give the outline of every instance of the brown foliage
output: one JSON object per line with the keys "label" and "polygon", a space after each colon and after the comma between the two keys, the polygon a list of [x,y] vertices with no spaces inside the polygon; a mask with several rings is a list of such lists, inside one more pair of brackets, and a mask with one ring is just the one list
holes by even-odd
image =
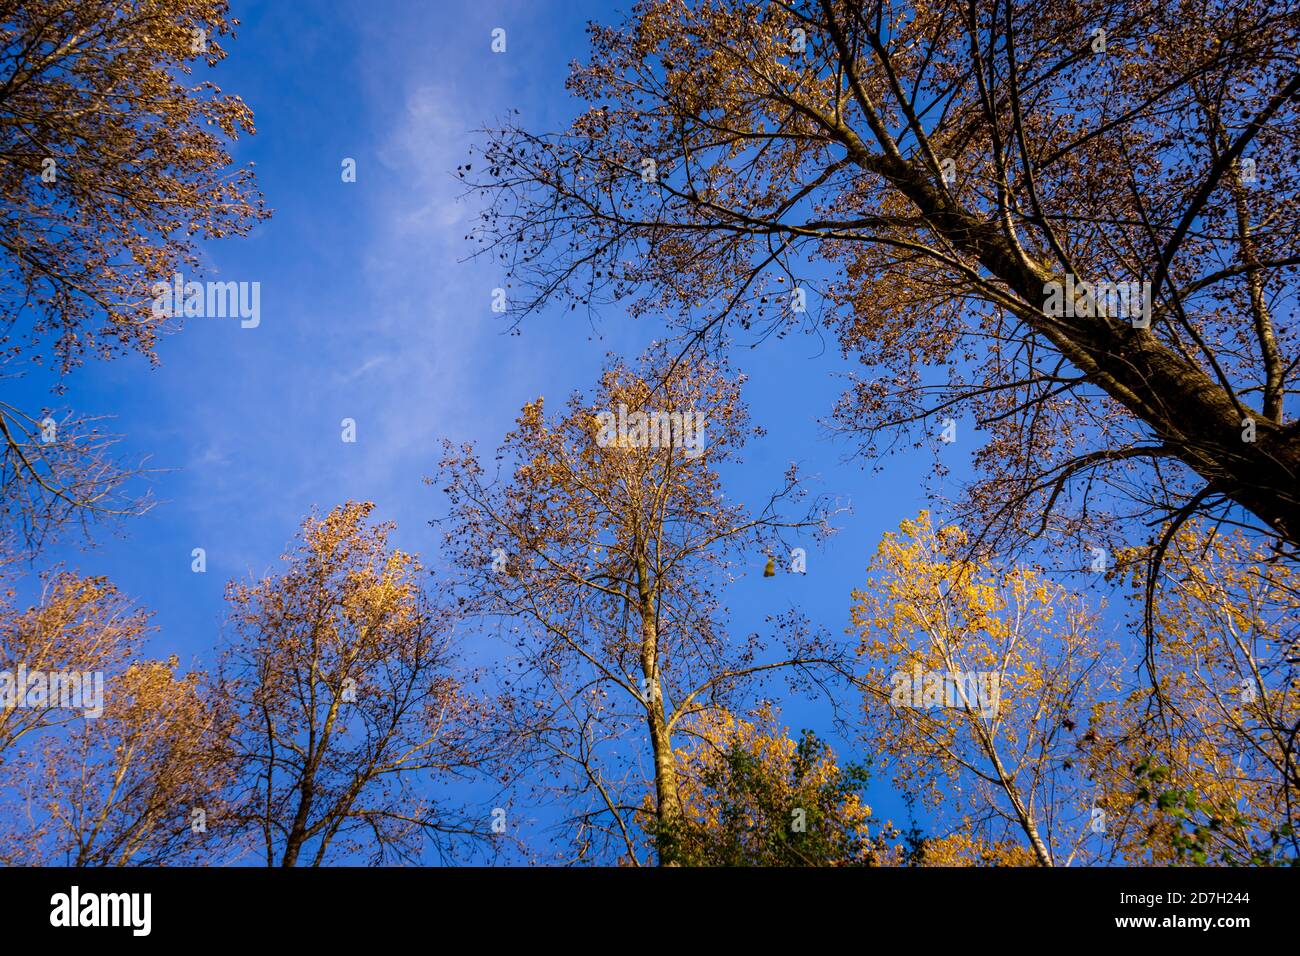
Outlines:
{"label": "brown foliage", "polygon": [[[574,68],[568,85],[588,106],[565,133],[544,136],[511,126],[494,132],[474,173],[493,200],[477,237],[510,272],[522,314],[561,294],[589,307],[629,299],[635,312],[671,312],[697,341],[725,342],[728,328],[810,328],[813,305],[867,369],[838,408],[839,421],[873,456],[903,443],[932,441],[935,419],[949,417],[985,430],[976,479],[959,505],[973,545],[1009,547],[1040,533],[1128,536],[1135,516],[1174,516],[1209,509],[1254,519],[1292,547],[1300,543],[1300,431],[1286,406],[1297,372],[1294,314],[1297,162],[1300,18],[1281,0],[1239,0],[1226,4],[1140,0],[980,4],[843,0],[772,2],[657,0],[640,4],[620,27],[591,26],[591,58]],[[1054,316],[1047,287],[1067,280],[1150,283],[1151,328],[1139,328],[1112,307]],[[805,288],[811,312],[796,314],[790,289]]]}
{"label": "brown foliage", "polygon": [[228,746],[238,780],[231,807],[231,826],[253,842],[268,866],[318,865],[350,851],[365,851],[375,862],[415,859],[428,840],[437,852],[450,856],[462,842],[487,835],[489,813],[471,817],[433,800],[429,785],[467,773],[486,761],[487,714],[483,704],[469,693],[453,666],[456,657],[455,620],[448,610],[435,606],[422,590],[420,560],[387,544],[393,526],[368,522],[373,504],[352,502],[306,521],[281,573],[228,587],[233,638],[222,659],[219,688],[231,720]]}
{"label": "brown foliage", "polygon": [[[693,359],[674,363],[670,354],[657,349],[634,368],[614,360],[591,395],[574,394],[554,421],[546,418],[541,400],[527,404],[497,455],[506,473],[489,477],[472,447],[448,447],[435,482],[451,501],[446,547],[465,575],[465,612],[481,619],[500,619],[509,629],[516,671],[508,677],[520,733],[536,745],[543,765],[570,782],[565,795],[589,800],[575,815],[577,859],[604,852],[608,840],[632,861],[640,860],[631,818],[647,783],[655,790],[658,822],[670,825],[681,809],[673,735],[682,720],[728,707],[741,689],[777,672],[806,677],[832,665],[836,652],[817,635],[789,629],[784,653],[771,653],[765,636],[728,634],[720,592],[739,562],[762,562],[762,553],[787,553],[780,543],[787,532],[827,530],[817,507],[800,520],[782,513],[804,494],[803,481],[791,465],[779,490],[754,512],[724,498],[717,469],[734,460],[753,430],[736,381],[715,365]],[[612,419],[625,411],[684,416],[701,428],[693,451],[685,433],[618,433]],[[645,733],[648,780],[635,759]],[[671,848],[660,845],[659,861],[672,862]]]}
{"label": "brown foliage", "polygon": [[[212,67],[226,55],[219,41],[234,31],[225,0],[0,0],[0,360],[12,374],[20,361],[48,364],[64,375],[89,358],[139,353],[156,362],[155,343],[166,320],[153,312],[150,284],[199,265],[194,241],[244,233],[267,215],[250,168],[234,168],[226,143],[253,130],[251,113],[242,100],[192,76],[195,66]],[[118,464],[93,417],[60,413],[53,439],[42,426],[49,412],[35,414],[0,402],[0,529],[6,547],[34,553],[59,527],[142,511],[147,504],[129,487],[138,470]]]}

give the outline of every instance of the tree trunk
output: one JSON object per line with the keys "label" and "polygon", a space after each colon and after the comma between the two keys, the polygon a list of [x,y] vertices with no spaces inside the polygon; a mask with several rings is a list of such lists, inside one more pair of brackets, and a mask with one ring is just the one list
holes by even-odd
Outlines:
{"label": "tree trunk", "polygon": [[[863,150],[857,161],[884,175],[916,204],[933,227],[1004,282],[1030,306],[1022,318],[1099,387],[1146,424],[1171,451],[1206,481],[1208,490],[1233,499],[1293,544],[1300,544],[1300,428],[1285,425],[1233,398],[1210,374],[1173,351],[1150,332],[1113,317],[1057,318],[1044,312],[1044,284],[1063,279],[1041,263],[1023,260],[997,226],[964,210],[905,161],[865,155]],[[1247,419],[1253,422],[1254,441],[1244,440]]]}
{"label": "tree trunk", "polygon": [[300,800],[290,832],[286,840],[285,850],[280,865],[282,867],[294,867],[306,838],[306,826],[313,800],[313,792],[308,781],[303,782]]}
{"label": "tree trunk", "polygon": [[657,850],[660,865],[671,866],[678,863],[676,845],[682,813],[682,807],[678,788],[676,760],[664,708],[658,663],[657,628],[651,602],[642,601],[642,640],[641,657],[646,689],[647,726],[652,748],[655,769],[656,815],[658,826]]}

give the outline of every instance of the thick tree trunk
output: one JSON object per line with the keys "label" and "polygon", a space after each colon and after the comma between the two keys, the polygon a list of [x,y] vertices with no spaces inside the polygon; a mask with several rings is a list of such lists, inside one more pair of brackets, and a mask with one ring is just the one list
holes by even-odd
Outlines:
{"label": "thick tree trunk", "polygon": [[[1285,425],[1234,399],[1210,374],[1173,351],[1150,332],[1111,317],[1057,318],[1044,312],[1044,285],[1064,279],[1041,263],[1024,260],[997,226],[964,210],[905,161],[864,155],[858,160],[886,177],[918,206],[930,224],[963,251],[972,256],[1030,305],[1022,318],[1099,387],[1146,424],[1172,452],[1206,481],[1208,488],[1237,502],[1290,542],[1300,545],[1300,428]],[[1246,440],[1248,419],[1253,423],[1254,441]]]}

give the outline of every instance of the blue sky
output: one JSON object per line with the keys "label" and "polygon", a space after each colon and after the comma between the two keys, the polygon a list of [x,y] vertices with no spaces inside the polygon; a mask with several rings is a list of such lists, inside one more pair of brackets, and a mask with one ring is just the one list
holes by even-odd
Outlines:
{"label": "blue sky", "polygon": [[[89,552],[65,547],[41,560],[107,576],[157,616],[153,650],[199,664],[209,661],[221,634],[224,582],[271,569],[304,515],[351,498],[375,500],[379,517],[398,523],[397,543],[438,565],[436,532],[427,525],[441,506],[422,478],[433,470],[440,439],[474,440],[493,450],[523,404],[542,394],[553,402],[593,383],[607,351],[633,356],[663,328],[608,312],[597,329],[558,309],[526,323],[520,336],[510,336],[489,303],[502,276],[488,260],[465,261],[474,202],[462,202],[453,169],[468,158],[474,130],[519,109],[521,123],[533,129],[561,128],[578,106],[563,89],[569,61],[586,53],[585,22],[617,18],[622,8],[596,3],[404,2],[385,0],[284,3],[233,1],[232,12],[243,24],[214,80],[253,107],[258,133],[234,146],[238,162],[253,162],[273,217],[248,237],[204,246],[209,278],[261,282],[261,324],[246,330],[233,319],[195,319],[160,343],[158,369],[138,357],[90,365],[73,373],[63,398],[49,395],[50,380],[31,376],[16,386],[27,407],[53,404],[112,417],[127,458],[150,456],[156,507]],[[892,459],[883,475],[866,470],[821,428],[849,370],[828,341],[797,336],[733,354],[733,362],[751,378],[746,394],[754,419],[769,432],[728,479],[729,497],[750,501],[775,485],[791,459],[819,478],[816,490],[854,505],[826,550],[810,552],[807,577],[760,578],[761,558],[728,598],[738,633],[761,628],[765,616],[795,604],[835,633],[846,626],[850,589],[860,584],[878,536],[925,505],[921,482],[930,469],[928,455]],[[788,724],[813,727],[844,749],[818,707],[792,700],[782,702]],[[879,813],[901,819],[901,804],[882,784],[871,797]],[[191,550],[206,549],[208,573],[191,573]],[[507,29],[507,53],[489,50],[494,27]],[[344,417],[357,422],[356,444],[339,440]],[[343,158],[357,160],[357,182],[341,181]]]}

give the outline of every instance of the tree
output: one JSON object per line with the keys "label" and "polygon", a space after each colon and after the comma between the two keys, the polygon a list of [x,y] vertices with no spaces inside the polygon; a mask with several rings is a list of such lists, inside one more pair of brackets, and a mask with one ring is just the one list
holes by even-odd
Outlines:
{"label": "tree", "polygon": [[883,537],[871,570],[877,574],[870,587],[855,592],[851,615],[865,665],[863,739],[873,741],[899,788],[933,811],[944,830],[925,846],[927,861],[951,863],[960,860],[1046,866],[1098,858],[1103,849],[1094,834],[1100,788],[1088,776],[1083,756],[1098,732],[1088,720],[1093,704],[1119,696],[1123,661],[1113,643],[1098,640],[1095,617],[1078,598],[1037,570],[1020,565],[1004,570],[963,557],[965,532],[954,526],[934,527],[927,511]]}
{"label": "tree", "polygon": [[101,717],[79,721],[67,735],[46,735],[35,758],[40,767],[25,780],[26,802],[36,810],[33,829],[9,835],[24,863],[83,866],[209,864],[220,860],[220,842],[209,843],[209,832],[222,826],[223,797],[230,782],[230,764],[220,746],[219,711],[201,674],[176,675],[177,658],[135,662],[113,678]]}
{"label": "tree", "polygon": [[444,858],[488,833],[488,814],[476,818],[434,799],[435,784],[473,773],[487,761],[485,704],[471,695],[456,664],[455,616],[432,602],[422,588],[419,558],[388,546],[392,525],[369,523],[372,503],[348,502],[323,517],[307,518],[280,574],[228,587],[233,639],[223,654],[218,687],[221,698],[229,703],[231,727],[227,744],[238,779],[231,801],[230,823],[255,842],[267,865],[319,864],[360,852],[374,862],[415,859],[427,842]]}
{"label": "tree", "polygon": [[[151,283],[200,268],[194,241],[244,233],[267,215],[250,168],[234,168],[226,143],[253,131],[251,112],[243,102],[209,82],[190,81],[195,65],[215,66],[226,55],[220,41],[234,31],[225,0],[0,0],[0,348],[6,361],[29,360],[68,373],[87,358],[139,353],[156,362],[155,341],[167,318],[154,309]],[[112,461],[91,417],[60,415],[58,436],[51,435],[43,417],[0,402],[0,436],[5,443],[0,470],[0,517],[15,521],[29,549],[65,519],[124,514],[144,506],[126,496],[124,486],[134,472]]]}
{"label": "tree", "polygon": [[1170,4],[1153,0],[979,4],[830,0],[776,2],[647,0],[620,27],[591,26],[591,59],[574,67],[568,87],[588,105],[566,132],[542,135],[511,125],[491,132],[481,161],[461,173],[490,196],[478,239],[507,269],[517,317],[562,296],[591,308],[630,299],[632,312],[672,314],[694,344],[722,344],[739,329],[811,328],[812,303],[869,371],[844,397],[836,416],[870,454],[929,440],[940,419],[974,423],[986,433],[959,511],[971,545],[1004,552],[1042,533],[1127,539],[1138,515],[1157,521],[1210,511],[1256,525],[1293,549],[1300,543],[1300,429],[1290,405],[1297,373],[1294,315],[1297,162],[1300,20],[1289,4],[1267,0]]}
{"label": "tree", "polygon": [[885,823],[878,834],[871,833],[871,811],[861,797],[870,775],[864,766],[852,764],[841,768],[832,749],[809,730],[794,741],[778,723],[770,706],[760,706],[749,721],[718,710],[690,723],[683,731],[691,738],[691,747],[678,749],[683,811],[673,834],[660,833],[653,817],[645,828],[655,842],[671,841],[682,864],[710,866],[822,866],[869,865],[894,859],[895,851],[885,842],[893,830]]}
{"label": "tree", "polygon": [[[654,790],[657,833],[670,834],[683,813],[679,763],[674,737],[685,721],[732,707],[739,693],[775,673],[816,681],[839,657],[821,636],[794,628],[782,631],[783,652],[764,636],[728,634],[720,594],[738,565],[789,552],[781,536],[825,531],[825,516],[815,504],[803,518],[787,517],[783,511],[806,492],[793,465],[782,486],[755,512],[725,499],[718,469],[734,462],[753,429],[740,396],[740,383],[719,366],[699,361],[676,362],[660,348],[633,367],[612,360],[591,395],[573,394],[556,420],[546,419],[542,399],[527,404],[497,454],[504,473],[489,477],[471,446],[448,446],[434,482],[448,496],[447,555],[464,572],[462,595],[466,615],[507,626],[515,670],[505,682],[516,704],[517,731],[537,747],[544,771],[558,775],[567,801],[585,799],[569,823],[579,861],[607,853],[609,843],[629,862],[641,863],[635,819],[646,783]],[[659,863],[677,863],[675,846],[661,840],[656,846]]]}
{"label": "tree", "polygon": [[128,600],[107,579],[57,572],[46,575],[37,603],[22,612],[13,607],[9,590],[0,614],[0,665],[5,699],[0,709],[0,776],[6,796],[0,840],[0,859],[9,864],[115,865],[176,863],[194,859],[204,851],[190,836],[189,806],[218,813],[222,760],[216,748],[212,708],[199,676],[173,677],[177,661],[152,661],[138,657],[149,629],[149,614]]}
{"label": "tree", "polygon": [[238,97],[224,94],[212,82],[188,83],[193,64],[216,65],[226,54],[219,41],[233,31],[225,0],[45,0],[35,3],[0,3],[0,160],[7,172],[0,180],[0,248],[8,262],[0,292],[8,348],[50,342],[51,356],[64,372],[89,357],[139,352],[151,357],[162,319],[152,311],[148,286],[185,268],[199,267],[192,239],[246,233],[265,213],[248,168],[233,170],[224,141],[253,131],[251,112]]}
{"label": "tree", "polygon": [[[870,586],[854,594],[853,622],[868,669],[863,679],[866,739],[875,740],[900,789],[934,810],[945,831],[925,841],[922,858],[926,864],[1121,863],[1131,865],[1230,863],[1255,865],[1295,859],[1298,785],[1295,769],[1296,685],[1291,628],[1298,600],[1290,570],[1242,533],[1212,533],[1185,526],[1171,548],[1167,582],[1156,602],[1154,660],[1144,660],[1130,647],[1098,637],[1098,619],[1078,595],[1035,568],[975,561],[964,554],[964,532],[953,526],[935,527],[924,513],[881,541]],[[1146,555],[1140,550],[1122,554],[1111,578],[1129,583],[1133,606],[1144,606]]]}
{"label": "tree", "polygon": [[83,577],[65,572],[53,572],[45,576],[37,603],[22,611],[14,607],[13,583],[6,581],[0,599],[0,671],[7,675],[12,694],[24,694],[31,705],[0,706],[0,766],[13,748],[45,730],[80,719],[75,710],[62,708],[58,699],[48,694],[33,696],[17,686],[20,666],[30,675],[81,673],[118,675],[138,653],[149,627],[149,615],[131,602],[103,577]]}
{"label": "tree", "polygon": [[[1295,625],[1300,609],[1294,571],[1240,531],[1185,525],[1170,544],[1166,581],[1155,599],[1155,641],[1145,668],[1151,677],[1123,698],[1096,709],[1097,733],[1087,759],[1126,825],[1117,832],[1127,861],[1161,865],[1174,863],[1256,865],[1300,860],[1300,775],[1296,744],[1300,718],[1300,680],[1296,674]],[[1120,567],[1113,573],[1140,597],[1145,589],[1143,548],[1120,555]]]}

